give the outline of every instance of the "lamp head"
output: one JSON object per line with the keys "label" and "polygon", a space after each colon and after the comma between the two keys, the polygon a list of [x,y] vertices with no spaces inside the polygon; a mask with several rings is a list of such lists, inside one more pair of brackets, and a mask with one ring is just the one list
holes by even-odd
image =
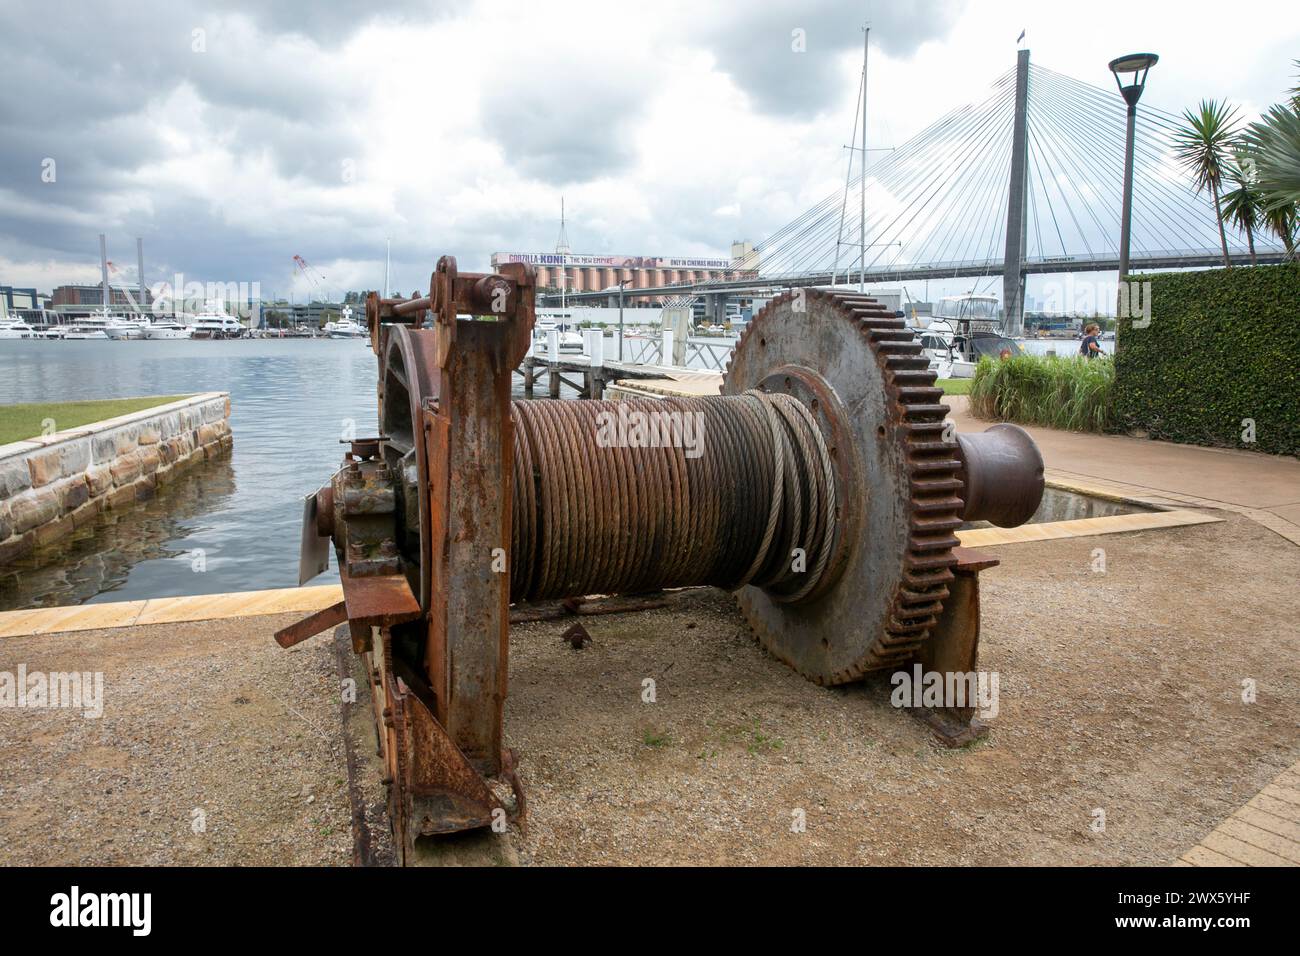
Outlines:
{"label": "lamp head", "polygon": [[1158,61],[1159,57],[1152,53],[1137,53],[1123,56],[1110,61],[1109,69],[1115,74],[1117,85],[1127,104],[1131,107],[1136,105],[1142,94],[1148,72]]}

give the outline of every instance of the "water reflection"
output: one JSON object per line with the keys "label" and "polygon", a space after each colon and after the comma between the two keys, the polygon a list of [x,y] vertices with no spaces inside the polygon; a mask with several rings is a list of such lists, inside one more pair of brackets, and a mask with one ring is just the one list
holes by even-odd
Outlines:
{"label": "water reflection", "polygon": [[204,592],[201,580],[211,559],[206,553],[185,545],[207,531],[205,517],[234,495],[237,480],[228,454],[193,465],[176,479],[160,487],[153,497],[124,508],[101,512],[96,519],[68,536],[37,549],[0,570],[0,607],[6,609],[78,604],[101,594],[111,595],[123,587],[135,566],[154,561],[142,570],[142,585],[156,595]]}
{"label": "water reflection", "polygon": [[[73,400],[220,390],[231,392],[233,447],[229,457],[198,464],[164,494],[103,524],[82,529],[73,546],[67,538],[42,551],[43,568],[33,559],[0,570],[0,609],[231,591],[296,586],[301,498],[328,480],[341,459],[340,437],[352,426],[359,435],[376,431],[376,359],[364,341],[298,340],[105,342],[0,340],[0,403]],[[207,569],[198,574],[183,555],[203,550]],[[142,524],[129,523],[132,511],[141,511]],[[323,584],[337,579],[333,571],[317,580]]]}

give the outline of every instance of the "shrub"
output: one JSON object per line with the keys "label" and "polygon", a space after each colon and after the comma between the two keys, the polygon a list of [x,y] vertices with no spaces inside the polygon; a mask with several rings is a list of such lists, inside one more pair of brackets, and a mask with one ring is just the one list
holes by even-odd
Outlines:
{"label": "shrub", "polygon": [[[1133,281],[1150,281],[1150,323],[1144,328],[1134,328],[1130,318],[1121,320],[1115,394],[1115,427],[1122,430],[1144,430],[1151,438],[1234,447],[1291,455],[1300,454],[1300,264],[1134,276]],[[1254,444],[1242,444],[1247,419],[1253,421]]]}
{"label": "shrub", "polygon": [[976,370],[970,391],[970,409],[977,417],[1078,431],[1105,431],[1110,427],[1112,418],[1112,395],[1115,379],[1115,365],[1109,358],[1064,357],[1017,355],[1001,360],[983,357]]}

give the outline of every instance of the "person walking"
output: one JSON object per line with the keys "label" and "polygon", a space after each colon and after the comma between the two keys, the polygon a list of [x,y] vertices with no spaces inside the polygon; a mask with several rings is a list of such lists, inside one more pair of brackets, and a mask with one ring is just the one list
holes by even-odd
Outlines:
{"label": "person walking", "polygon": [[1100,357],[1104,354],[1098,342],[1101,327],[1093,322],[1084,327],[1084,335],[1080,347],[1080,354],[1090,359]]}

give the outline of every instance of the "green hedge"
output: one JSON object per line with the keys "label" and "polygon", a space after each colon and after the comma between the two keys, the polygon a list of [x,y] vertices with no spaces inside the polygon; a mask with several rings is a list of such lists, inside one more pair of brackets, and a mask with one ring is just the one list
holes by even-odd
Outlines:
{"label": "green hedge", "polygon": [[1017,355],[1001,360],[982,358],[976,369],[969,394],[971,412],[979,418],[1079,431],[1106,431],[1111,423],[1112,394],[1115,377],[1114,366],[1110,358],[1088,359],[1081,356],[1059,357]]}
{"label": "green hedge", "polygon": [[[1135,281],[1151,281],[1150,325],[1135,329],[1132,318],[1121,318],[1116,373],[1114,424],[1121,431],[1143,430],[1152,438],[1191,443],[1235,447],[1288,455],[1300,455],[1300,263],[1132,277]],[[1255,443],[1243,442],[1244,419],[1253,419]]]}

